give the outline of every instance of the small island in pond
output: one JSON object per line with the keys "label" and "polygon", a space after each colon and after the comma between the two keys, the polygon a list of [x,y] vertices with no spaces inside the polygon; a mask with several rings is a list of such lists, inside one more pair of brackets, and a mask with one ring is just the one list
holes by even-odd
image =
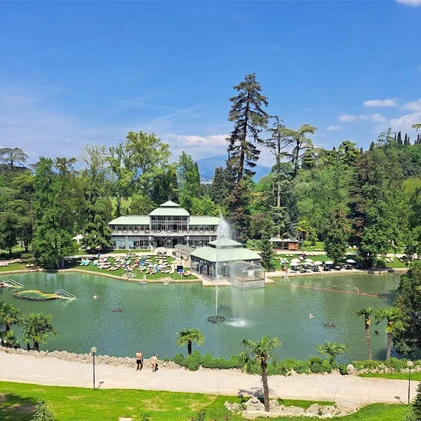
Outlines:
{"label": "small island in pond", "polygon": [[63,298],[63,297],[55,293],[47,293],[37,290],[21,290],[23,291],[18,291],[13,294],[13,296],[17,298],[22,299],[37,301],[44,301]]}

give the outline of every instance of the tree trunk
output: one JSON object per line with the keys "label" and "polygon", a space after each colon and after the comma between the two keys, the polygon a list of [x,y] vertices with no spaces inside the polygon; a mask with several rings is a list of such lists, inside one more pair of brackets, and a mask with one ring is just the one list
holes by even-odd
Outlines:
{"label": "tree trunk", "polygon": [[262,379],[263,391],[264,397],[264,401],[265,411],[268,412],[270,411],[269,398],[269,391],[268,380],[267,369],[267,365],[266,361],[261,361]]}
{"label": "tree trunk", "polygon": [[368,359],[371,360],[372,360],[371,342],[370,333],[370,325],[366,323],[365,330],[366,339],[368,355]]}
{"label": "tree trunk", "polygon": [[190,341],[189,340],[187,345],[188,349],[188,355],[191,355],[192,353],[192,342]]}
{"label": "tree trunk", "polygon": [[34,347],[32,348],[36,351],[39,351],[39,343],[35,341],[34,342]]}
{"label": "tree trunk", "polygon": [[13,257],[12,248],[9,248],[9,257],[12,258]]}
{"label": "tree trunk", "polygon": [[27,351],[30,351],[31,350],[30,345],[31,344],[27,343]]}
{"label": "tree trunk", "polygon": [[390,333],[387,333],[387,337],[386,354],[386,360],[389,360],[391,357],[392,338],[392,333],[388,332]]}

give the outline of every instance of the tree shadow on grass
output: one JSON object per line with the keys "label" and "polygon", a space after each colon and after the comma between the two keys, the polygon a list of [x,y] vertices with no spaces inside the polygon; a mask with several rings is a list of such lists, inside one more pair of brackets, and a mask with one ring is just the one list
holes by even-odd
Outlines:
{"label": "tree shadow on grass", "polygon": [[35,413],[37,402],[32,398],[26,398],[13,394],[0,394],[0,420],[5,421],[28,421],[32,420],[33,414]]}

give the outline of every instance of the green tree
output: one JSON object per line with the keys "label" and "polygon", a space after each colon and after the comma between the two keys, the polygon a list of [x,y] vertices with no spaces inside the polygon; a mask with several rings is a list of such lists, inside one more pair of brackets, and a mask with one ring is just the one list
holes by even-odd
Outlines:
{"label": "green tree", "polygon": [[351,184],[350,213],[353,228],[352,235],[352,243],[357,245],[360,254],[368,267],[375,266],[378,256],[385,256],[392,246],[392,242],[399,244],[407,230],[408,224],[408,211],[402,188],[403,174],[396,147],[392,146],[381,146],[377,144],[369,151],[362,155],[358,161],[355,176]]}
{"label": "green tree", "polygon": [[12,172],[14,169],[16,164],[25,165],[28,156],[22,149],[18,148],[0,148],[0,163],[8,166]]}
{"label": "green tree", "polygon": [[332,367],[335,364],[337,356],[345,352],[348,348],[348,346],[344,344],[336,343],[332,343],[327,341],[322,345],[320,345],[316,346],[317,352],[328,357],[329,361],[329,363]]}
{"label": "green tree", "polygon": [[395,300],[394,306],[398,308],[402,314],[402,320],[404,325],[402,330],[392,332],[393,342],[397,351],[403,354],[412,354],[417,348],[421,348],[421,262],[415,261],[409,269],[407,273],[401,276],[400,283],[398,289],[398,294]]}
{"label": "green tree", "polygon": [[233,87],[239,94],[230,98],[232,104],[228,120],[234,123],[234,129],[228,139],[229,145],[228,147],[229,159],[228,163],[234,172],[237,184],[246,176],[250,176],[254,175],[252,168],[256,165],[260,152],[255,145],[262,143],[261,132],[267,127],[269,116],[263,108],[268,106],[268,100],[261,92],[261,87],[254,74],[247,74],[244,81]]}
{"label": "green tree", "polygon": [[304,244],[307,237],[312,231],[313,229],[310,223],[307,219],[303,219],[298,222],[298,231],[301,235],[302,248],[302,252],[304,252]]}
{"label": "green tree", "polygon": [[356,314],[356,315],[360,317],[364,320],[364,325],[368,355],[368,359],[370,360],[372,359],[371,338],[370,331],[371,319],[374,313],[373,309],[371,308],[367,308],[359,310]]}
{"label": "green tree", "polygon": [[179,346],[183,346],[187,345],[188,352],[188,356],[192,354],[192,343],[195,342],[199,345],[203,344],[204,340],[204,335],[197,329],[196,328],[190,329],[185,328],[178,332],[177,345]]}
{"label": "green tree", "polygon": [[84,147],[83,156],[83,160],[85,167],[82,172],[83,183],[84,187],[85,207],[83,214],[83,224],[81,228],[82,240],[82,246],[89,250],[99,250],[106,249],[111,247],[111,230],[108,225],[111,218],[111,208],[112,208],[106,187],[107,186],[108,164],[105,146],[90,145]]}
{"label": "green tree", "polygon": [[414,421],[416,420],[420,420],[421,418],[421,383],[419,383],[417,387],[417,393],[415,398],[411,405],[412,407],[413,412],[414,416]]}
{"label": "green tree", "polygon": [[328,257],[332,259],[336,264],[344,255],[349,243],[349,227],[345,212],[341,208],[337,208],[332,211],[326,225],[326,232],[324,240],[324,248]]}
{"label": "green tree", "polygon": [[157,135],[153,133],[149,134],[142,131],[137,132],[128,132],[125,148],[125,152],[128,158],[126,162],[129,166],[128,169],[132,172],[133,178],[132,183],[137,186],[136,191],[139,189],[142,194],[150,194],[157,180],[165,171],[168,164],[168,160],[171,154],[168,144],[163,143]]}
{"label": "green tree", "polygon": [[265,411],[270,412],[269,399],[268,370],[268,362],[273,356],[274,349],[282,344],[277,337],[270,338],[268,334],[259,340],[261,341],[255,342],[248,339],[243,339],[243,344],[246,349],[240,354],[239,359],[243,370],[246,370],[251,367],[254,361],[258,361],[260,365],[261,377],[263,388]]}
{"label": "green tree", "polygon": [[404,327],[402,319],[402,314],[399,308],[395,307],[389,308],[380,308],[375,311],[375,319],[377,320],[376,325],[385,320],[386,322],[386,326],[385,330],[387,338],[386,339],[386,360],[391,359],[391,351],[393,340],[393,333],[396,332],[402,331]]}
{"label": "green tree", "polygon": [[315,133],[317,128],[309,124],[304,124],[297,130],[291,130],[286,134],[289,135],[288,145],[293,149],[288,155],[291,159],[293,167],[293,177],[296,177],[301,166],[303,157],[305,157],[306,154],[314,148],[312,140],[307,136]]}
{"label": "green tree", "polygon": [[52,324],[52,315],[47,315],[40,313],[38,314],[32,313],[23,319],[23,338],[27,345],[29,351],[30,349],[30,342],[33,342],[33,350],[39,351],[39,345],[46,343],[48,339],[48,335],[55,335]]}
{"label": "green tree", "polygon": [[272,243],[270,241],[271,235],[270,237],[270,232],[264,232],[262,235],[260,255],[262,259],[262,265],[265,269],[269,270],[273,268],[273,264],[271,262],[273,255]]}
{"label": "green tree", "polygon": [[0,323],[5,324],[5,329],[4,334],[11,330],[11,326],[14,324],[20,324],[23,319],[23,313],[12,305],[4,302],[0,308]]}
{"label": "green tree", "polygon": [[217,167],[214,171],[214,175],[212,183],[210,189],[210,196],[213,202],[219,205],[224,205],[225,201],[229,194],[230,186],[232,183],[228,168]]}
{"label": "green tree", "polygon": [[36,407],[36,410],[32,419],[32,421],[54,421],[54,416],[53,412],[49,409],[45,401],[41,400],[39,400]]}
{"label": "green tree", "polygon": [[58,176],[55,170],[51,159],[41,157],[36,166],[35,183],[35,191],[33,201],[34,221],[34,234],[32,245],[35,256],[41,264],[47,268],[55,268],[59,267],[64,256],[72,251],[72,227],[66,225],[68,210],[61,205],[61,198],[63,194],[63,185]]}
{"label": "green tree", "polygon": [[192,157],[183,151],[180,156],[177,165],[177,183],[179,191],[179,201],[181,206],[191,212],[192,204],[194,198],[199,199],[201,195],[200,180],[200,176],[197,163],[193,161]]}
{"label": "green tree", "polygon": [[8,249],[10,259],[12,256],[12,248],[16,246],[17,242],[17,224],[18,218],[14,213],[8,212],[0,212],[0,244],[1,248]]}

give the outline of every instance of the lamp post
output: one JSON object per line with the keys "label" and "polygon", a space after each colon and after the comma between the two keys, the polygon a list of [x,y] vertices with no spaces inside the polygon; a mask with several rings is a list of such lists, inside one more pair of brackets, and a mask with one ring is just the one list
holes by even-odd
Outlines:
{"label": "lamp post", "polygon": [[90,351],[93,357],[93,390],[95,390],[95,355],[97,351],[97,349],[96,347],[92,347]]}
{"label": "lamp post", "polygon": [[410,395],[411,377],[411,369],[414,365],[414,364],[411,360],[407,361],[408,373],[408,406],[410,403]]}

